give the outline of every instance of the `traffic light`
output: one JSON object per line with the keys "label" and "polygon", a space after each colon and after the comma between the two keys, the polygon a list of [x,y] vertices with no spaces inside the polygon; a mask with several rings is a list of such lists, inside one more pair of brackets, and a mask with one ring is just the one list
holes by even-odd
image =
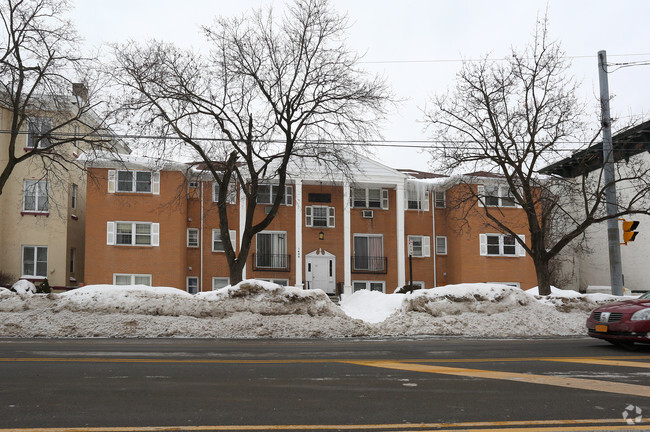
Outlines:
{"label": "traffic light", "polygon": [[635,231],[639,224],[639,221],[627,221],[624,219],[622,219],[623,237],[623,244],[627,245],[628,242],[634,241],[638,233]]}

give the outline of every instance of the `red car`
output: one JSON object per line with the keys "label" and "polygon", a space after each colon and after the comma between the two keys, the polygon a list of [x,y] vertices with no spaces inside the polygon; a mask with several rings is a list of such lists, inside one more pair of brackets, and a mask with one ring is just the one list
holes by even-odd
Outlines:
{"label": "red car", "polygon": [[602,339],[612,343],[625,344],[631,344],[636,342],[650,344],[650,292],[648,292],[634,299],[614,303],[599,307],[593,311],[587,321],[587,327],[589,336]]}

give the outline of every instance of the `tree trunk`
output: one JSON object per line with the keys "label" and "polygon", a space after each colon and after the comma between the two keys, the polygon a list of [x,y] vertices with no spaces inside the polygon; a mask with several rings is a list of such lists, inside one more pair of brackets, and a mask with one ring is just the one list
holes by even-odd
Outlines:
{"label": "tree trunk", "polygon": [[234,286],[242,281],[242,276],[243,268],[245,265],[246,261],[239,262],[239,260],[235,260],[229,264],[229,271],[230,285]]}
{"label": "tree trunk", "polygon": [[550,275],[548,265],[548,261],[543,261],[540,259],[534,259],[534,262],[537,280],[538,285],[539,295],[551,295],[550,279]]}

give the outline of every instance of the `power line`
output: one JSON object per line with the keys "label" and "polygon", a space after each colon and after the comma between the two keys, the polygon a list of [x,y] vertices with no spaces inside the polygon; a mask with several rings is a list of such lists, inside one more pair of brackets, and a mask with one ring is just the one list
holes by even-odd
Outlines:
{"label": "power line", "polygon": [[[492,62],[501,61],[507,61],[512,56],[508,56],[501,58],[488,58],[453,59],[424,59],[402,60],[388,60],[366,61],[359,61],[358,64],[405,64],[428,63],[454,63],[473,62],[494,61]],[[621,57],[644,56],[650,56],[650,53],[631,53],[629,54],[608,54],[608,57]],[[596,55],[577,55],[573,56],[566,56],[565,59],[592,59],[596,57]],[[527,60],[532,58],[523,58]]]}

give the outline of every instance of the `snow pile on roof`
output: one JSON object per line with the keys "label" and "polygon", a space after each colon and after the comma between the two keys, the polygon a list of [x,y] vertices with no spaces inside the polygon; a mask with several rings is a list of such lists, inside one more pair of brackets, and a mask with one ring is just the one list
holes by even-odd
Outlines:
{"label": "snow pile on roof", "polygon": [[375,336],[457,335],[479,337],[523,337],[557,335],[584,335],[586,319],[590,309],[602,303],[620,300],[622,298],[600,294],[584,295],[570,291],[554,290],[551,296],[541,297],[534,292],[497,284],[463,284],[420,290],[407,294],[385,294],[374,291],[359,291],[344,298],[340,308],[332,303],[323,291],[284,287],[267,282],[249,280],[234,286],[195,295],[173,288],[162,287],[97,285],[81,288],[62,294],[19,294],[0,289],[0,337],[130,337],[289,338]]}

